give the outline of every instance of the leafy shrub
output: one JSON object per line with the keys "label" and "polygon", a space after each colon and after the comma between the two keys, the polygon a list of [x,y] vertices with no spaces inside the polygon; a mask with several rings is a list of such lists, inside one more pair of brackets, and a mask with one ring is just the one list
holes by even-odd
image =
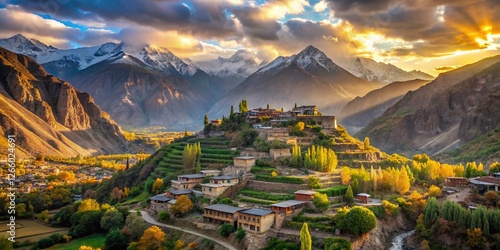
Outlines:
{"label": "leafy shrub", "polygon": [[274,178],[270,176],[259,174],[256,175],[256,180],[272,182],[286,183],[291,184],[303,184],[305,183],[303,179],[295,177],[281,176],[274,177]]}
{"label": "leafy shrub", "polygon": [[239,227],[237,230],[236,237],[238,240],[238,242],[241,242],[245,236],[246,235],[244,230],[242,229],[244,228]]}
{"label": "leafy shrub", "polygon": [[54,245],[55,245],[55,243],[53,239],[49,237],[48,238],[44,238],[39,241],[38,240],[37,247],[42,249],[50,247]]}
{"label": "leafy shrub", "polygon": [[398,205],[390,203],[389,201],[384,200],[383,202],[382,200],[382,205],[386,214],[391,216],[396,215],[397,215],[398,211]]}
{"label": "leafy shrub", "polygon": [[161,211],[158,215],[159,220],[162,221],[166,221],[170,220],[170,214],[166,211]]}
{"label": "leafy shrub", "polygon": [[351,247],[351,242],[343,238],[338,238],[334,237],[336,238],[326,238],[323,240],[324,248],[326,250],[351,250],[352,246]]}
{"label": "leafy shrub", "polygon": [[226,237],[227,237],[232,233],[234,232],[234,227],[232,225],[228,224],[223,224],[220,228],[219,232],[221,236]]}

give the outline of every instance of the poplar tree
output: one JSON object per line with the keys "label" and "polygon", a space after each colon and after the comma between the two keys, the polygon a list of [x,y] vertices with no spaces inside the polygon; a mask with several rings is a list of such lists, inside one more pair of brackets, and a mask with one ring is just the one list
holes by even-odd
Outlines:
{"label": "poplar tree", "polygon": [[346,192],[345,197],[346,202],[349,206],[350,205],[354,204],[354,198],[353,191],[351,185],[349,185]]}
{"label": "poplar tree", "polygon": [[209,121],[208,120],[208,116],[209,115],[205,114],[204,119],[204,125],[208,125]]}
{"label": "poplar tree", "polygon": [[300,234],[301,250],[312,250],[312,241],[310,233],[308,229],[308,225],[307,222],[304,222],[301,229]]}

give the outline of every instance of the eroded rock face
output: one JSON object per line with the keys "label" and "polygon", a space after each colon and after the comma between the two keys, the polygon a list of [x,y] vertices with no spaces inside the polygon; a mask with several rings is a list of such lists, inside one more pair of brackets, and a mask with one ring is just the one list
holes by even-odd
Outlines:
{"label": "eroded rock face", "polygon": [[[38,150],[49,155],[67,154],[71,155],[82,154],[86,155],[92,152],[111,153],[127,152],[127,144],[119,126],[111,120],[107,114],[100,110],[89,95],[75,90],[69,83],[49,75],[33,60],[25,56],[19,55],[0,48],[0,95],[5,105],[0,106],[5,123],[0,124],[3,130],[17,131],[21,136],[20,140],[26,140],[25,146],[29,156]],[[51,146],[55,150],[50,154]],[[45,145],[49,148],[44,150]]]}
{"label": "eroded rock face", "polygon": [[409,154],[423,152],[431,155],[456,148],[496,127],[500,123],[500,119],[498,115],[500,103],[500,57],[493,57],[440,76],[436,80],[417,90],[409,93],[401,100],[389,109],[380,117],[376,119],[356,135],[359,138],[370,137],[372,144],[386,151],[404,153]]}

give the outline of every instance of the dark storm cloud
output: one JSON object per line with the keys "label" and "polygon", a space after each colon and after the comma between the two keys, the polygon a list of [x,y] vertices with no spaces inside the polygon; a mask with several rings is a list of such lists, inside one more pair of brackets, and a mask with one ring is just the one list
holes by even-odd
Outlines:
{"label": "dark storm cloud", "polygon": [[225,9],[221,2],[217,2],[198,0],[189,2],[190,6],[184,4],[178,1],[166,0],[147,1],[135,0],[99,1],[87,1],[83,0],[65,1],[13,0],[9,2],[18,5],[27,10],[37,13],[46,13],[58,18],[67,18],[72,20],[91,21],[98,19],[103,19],[106,21],[115,21],[126,20],[137,24],[156,28],[157,29],[174,29],[181,33],[185,33],[207,37],[219,37],[234,34],[235,28],[233,20],[225,16]]}
{"label": "dark storm cloud", "polygon": [[[486,39],[487,32],[499,33],[500,13],[500,1],[496,0],[382,0],[330,0],[329,5],[335,16],[351,23],[360,31],[375,31],[389,37],[400,38],[408,42],[425,41],[415,46],[411,51],[396,48],[391,52],[395,55],[412,54],[424,56],[436,56],[460,50],[480,49],[485,47],[476,42],[476,38]],[[485,26],[491,26],[491,31],[484,31]]]}
{"label": "dark storm cloud", "polygon": [[278,40],[277,32],[282,28],[280,23],[273,19],[268,18],[264,17],[265,15],[265,10],[262,8],[254,7],[250,7],[246,6],[233,9],[234,16],[239,20],[243,27],[243,31],[247,34],[255,38],[266,40]]}

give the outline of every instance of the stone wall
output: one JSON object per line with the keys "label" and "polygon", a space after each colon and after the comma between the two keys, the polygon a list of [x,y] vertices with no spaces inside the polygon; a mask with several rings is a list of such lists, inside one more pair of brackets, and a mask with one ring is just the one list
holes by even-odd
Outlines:
{"label": "stone wall", "polygon": [[254,180],[249,180],[247,186],[248,188],[261,191],[274,192],[282,192],[285,190],[289,191],[296,190],[307,189],[307,185],[305,184],[292,184],[282,183],[266,182]]}
{"label": "stone wall", "polygon": [[289,148],[284,148],[286,149],[270,149],[270,155],[273,159],[282,158],[290,157],[292,156]]}
{"label": "stone wall", "polygon": [[266,159],[270,158],[270,157],[269,153],[256,151],[253,149],[244,149],[240,151],[240,155],[243,156],[252,156],[258,159]]}
{"label": "stone wall", "polygon": [[335,129],[336,127],[336,117],[334,116],[323,116],[315,115],[316,116],[309,115],[299,116],[301,115],[297,116],[297,120],[301,121],[307,124],[310,121],[315,121],[317,125],[321,126],[322,128],[329,129]]}

